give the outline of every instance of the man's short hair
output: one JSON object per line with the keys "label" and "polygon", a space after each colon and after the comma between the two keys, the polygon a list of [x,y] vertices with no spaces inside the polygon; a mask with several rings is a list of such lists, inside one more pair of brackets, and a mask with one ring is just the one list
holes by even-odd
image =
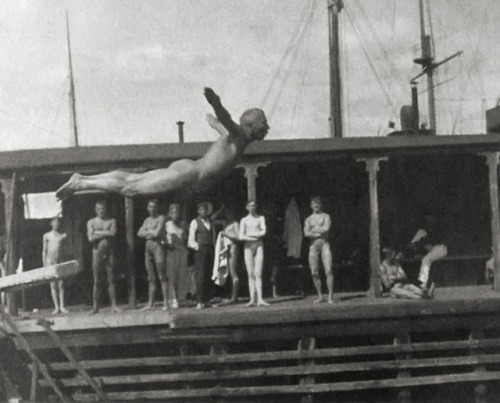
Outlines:
{"label": "man's short hair", "polygon": [[321,205],[323,205],[323,199],[319,196],[311,196],[310,199],[310,203],[315,202],[316,202]]}
{"label": "man's short hair", "polygon": [[157,205],[158,207],[159,205],[159,200],[157,198],[153,198],[148,200],[148,206],[151,203],[153,203]]}
{"label": "man's short hair", "polygon": [[101,199],[99,201],[98,199],[95,203],[95,206],[99,205],[105,207],[107,207],[107,204],[105,200]]}
{"label": "man's short hair", "polygon": [[255,121],[260,118],[265,117],[265,114],[263,110],[256,108],[252,108],[247,110],[241,115],[240,120],[240,124],[243,126],[247,126],[252,127]]}

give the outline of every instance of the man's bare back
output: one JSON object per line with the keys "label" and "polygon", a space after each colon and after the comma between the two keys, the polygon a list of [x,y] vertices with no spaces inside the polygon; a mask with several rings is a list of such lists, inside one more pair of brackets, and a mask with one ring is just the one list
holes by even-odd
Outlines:
{"label": "man's bare back", "polygon": [[129,197],[153,194],[166,193],[178,190],[200,189],[208,187],[226,175],[236,166],[248,144],[256,140],[263,140],[267,133],[269,128],[264,112],[259,109],[250,109],[243,113],[240,119],[240,124],[235,123],[226,109],[222,105],[219,97],[211,88],[205,88],[205,97],[212,106],[217,118],[208,117],[209,124],[221,134],[220,138],[210,147],[204,156],[197,160],[179,160],[174,162],[167,168],[154,170],[143,173],[132,173],[121,171],[114,171],[97,175],[89,176],[74,174],[67,183],[57,191],[57,197],[64,198],[78,191],[99,190],[120,194]]}

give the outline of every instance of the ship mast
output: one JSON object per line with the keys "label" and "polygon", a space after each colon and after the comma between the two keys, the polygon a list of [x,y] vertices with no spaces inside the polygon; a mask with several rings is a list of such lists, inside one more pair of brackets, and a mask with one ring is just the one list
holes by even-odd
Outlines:
{"label": "ship mast", "polygon": [[342,0],[327,0],[329,28],[329,47],[330,69],[330,136],[339,138],[343,137],[342,112],[342,93],[340,69],[339,21],[338,16],[343,7]]}
{"label": "ship mast", "polygon": [[433,51],[431,44],[431,36],[426,33],[425,28],[424,5],[423,0],[419,0],[420,31],[421,37],[421,57],[413,60],[416,63],[422,65],[422,72],[413,78],[411,80],[411,84],[415,83],[415,80],[426,73],[427,79],[428,105],[429,123],[429,129],[435,133],[436,131],[436,117],[435,98],[433,73],[436,68],[463,53],[462,50],[437,63],[433,62]]}
{"label": "ship mast", "polygon": [[73,134],[70,138],[70,146],[75,147],[79,146],[78,138],[78,134],[76,114],[76,106],[75,95],[74,80],[72,66],[71,48],[69,26],[68,17],[68,13],[66,10],[66,20],[67,40],[68,60],[69,72],[69,76],[70,86],[68,96],[69,100],[70,122],[70,132]]}

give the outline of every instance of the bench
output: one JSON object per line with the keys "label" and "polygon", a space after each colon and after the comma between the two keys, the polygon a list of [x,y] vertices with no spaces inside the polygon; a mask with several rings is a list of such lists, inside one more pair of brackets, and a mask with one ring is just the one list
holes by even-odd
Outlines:
{"label": "bench", "polygon": [[[432,263],[430,274],[430,279],[435,282],[437,287],[450,286],[480,285],[486,283],[484,274],[486,262],[492,255],[480,254],[478,255],[447,256]],[[403,268],[412,282],[418,281],[418,277],[421,261],[423,256],[419,256],[411,258],[401,259],[401,263]]]}

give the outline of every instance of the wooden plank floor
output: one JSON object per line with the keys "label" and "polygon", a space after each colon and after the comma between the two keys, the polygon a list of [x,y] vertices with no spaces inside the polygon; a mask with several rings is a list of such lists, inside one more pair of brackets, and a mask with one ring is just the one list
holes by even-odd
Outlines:
{"label": "wooden plank floor", "polygon": [[52,316],[49,310],[26,314],[15,321],[21,332],[26,333],[44,332],[43,328],[36,323],[41,316],[53,322],[52,328],[56,331],[76,331],[80,330],[143,327],[156,327],[181,329],[276,324],[317,322],[360,319],[386,319],[408,317],[417,317],[496,312],[500,312],[500,292],[493,291],[490,286],[471,286],[469,287],[437,288],[434,300],[409,300],[372,297],[366,293],[336,293],[335,304],[312,304],[315,297],[311,296],[302,299],[283,297],[275,300],[269,299],[270,307],[245,307],[245,301],[236,305],[196,310],[192,307],[182,307],[173,311],[171,316],[168,312],[163,312],[158,304],[155,310],[145,311],[124,309],[122,313],[113,313],[105,308],[95,315],[88,315],[89,307],[69,307],[70,314]]}

